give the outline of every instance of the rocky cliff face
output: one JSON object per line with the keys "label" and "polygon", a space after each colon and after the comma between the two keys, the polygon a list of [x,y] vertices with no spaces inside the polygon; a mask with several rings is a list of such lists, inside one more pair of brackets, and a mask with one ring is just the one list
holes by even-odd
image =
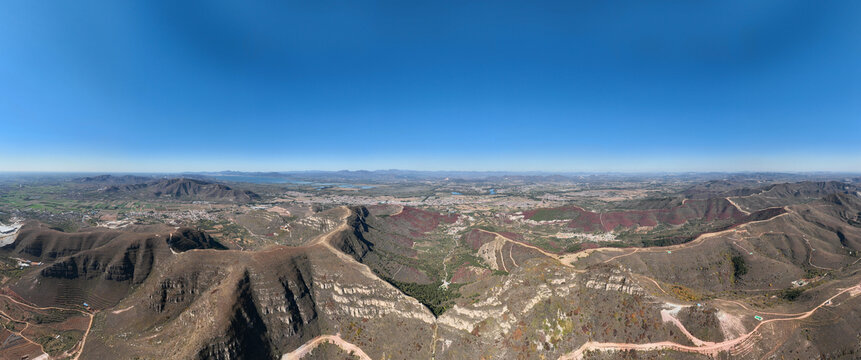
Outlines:
{"label": "rocky cliff face", "polygon": [[197,354],[197,359],[210,359],[225,360],[245,358],[252,359],[261,359],[276,358],[277,355],[272,353],[272,347],[269,341],[266,323],[261,316],[252,286],[251,275],[246,271],[236,284],[234,293],[235,303],[230,307],[227,323],[220,336],[211,339]]}
{"label": "rocky cliff face", "polygon": [[38,224],[29,224],[13,243],[0,250],[10,256],[18,256],[40,263],[40,270],[29,274],[12,286],[14,290],[37,304],[76,305],[86,302],[97,308],[114,306],[132,287],[142,283],[149,278],[155,267],[178,252],[194,249],[221,249],[225,248],[203,232],[195,230],[165,228],[163,233],[121,231],[96,229],[74,233],[66,233],[45,228]]}
{"label": "rocky cliff face", "polygon": [[350,209],[350,214],[345,221],[347,226],[347,230],[332,237],[331,241],[331,245],[342,252],[351,256],[355,259],[360,262],[373,250],[375,245],[370,241],[365,236],[369,228],[365,218],[368,216],[368,210],[363,207]]}
{"label": "rocky cliff face", "polygon": [[[427,358],[431,349],[429,345],[435,320],[428,310],[415,300],[404,295],[387,283],[374,276],[367,267],[322,245],[305,248],[277,248],[256,252],[222,251],[195,251],[179,254],[164,264],[157,277],[152,277],[139,286],[135,293],[115,307],[130,309],[121,313],[100,313],[97,323],[98,328],[131,335],[126,339],[97,338],[87,350],[90,356],[127,357],[133,354],[171,358],[259,359],[277,358],[319,335],[336,334],[376,354],[403,352],[402,344],[380,340],[401,337],[414,341],[413,352]],[[189,329],[197,329],[191,337],[185,336]]]}
{"label": "rocky cliff face", "polygon": [[216,241],[209,235],[202,231],[187,228],[183,228],[169,234],[167,242],[171,249],[177,252],[182,252],[194,249],[212,249],[223,250],[227,248]]}
{"label": "rocky cliff face", "polygon": [[660,319],[660,306],[646,290],[639,285],[631,273],[609,266],[598,266],[586,273],[580,273],[549,258],[536,258],[527,261],[504,277],[496,276],[462,287],[466,298],[479,293],[479,301],[464,301],[440,316],[435,359],[479,358],[555,358],[576,348],[579,344],[588,340],[623,342],[641,340],[650,336],[656,339],[683,341],[673,329],[654,319]]}

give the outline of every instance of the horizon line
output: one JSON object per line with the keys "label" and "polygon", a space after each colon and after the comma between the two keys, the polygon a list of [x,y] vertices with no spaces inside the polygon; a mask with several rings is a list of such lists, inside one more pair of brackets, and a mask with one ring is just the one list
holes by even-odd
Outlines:
{"label": "horizon line", "polygon": [[665,170],[643,171],[585,171],[519,170],[423,170],[390,168],[392,169],[362,169],[352,170],[348,169],[330,170],[305,169],[301,170],[266,170],[244,171],[237,170],[197,171],[130,171],[54,170],[0,170],[0,173],[11,174],[104,174],[108,175],[117,174],[208,174],[212,173],[219,174],[227,173],[260,174],[319,173],[368,172],[399,172],[436,173],[490,173],[513,174],[546,174],[550,175],[613,174],[828,174],[861,175],[861,170],[850,171],[832,170],[738,170],[731,171],[723,170],[695,170],[677,171]]}

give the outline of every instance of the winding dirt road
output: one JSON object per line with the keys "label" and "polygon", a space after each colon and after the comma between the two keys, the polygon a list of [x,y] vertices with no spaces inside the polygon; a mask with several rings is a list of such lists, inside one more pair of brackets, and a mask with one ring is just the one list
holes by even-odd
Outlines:
{"label": "winding dirt road", "polygon": [[730,198],[732,197],[726,197],[725,199],[731,204],[735,207],[740,211],[746,215],[750,215],[750,212],[743,209],[736,203]]}
{"label": "winding dirt road", "polygon": [[80,357],[82,353],[89,333],[92,327],[94,319],[94,315],[90,313],[90,317],[88,326],[84,334],[80,343],[80,349],[77,353],[74,358],[74,360],[78,360]]}
{"label": "winding dirt road", "polygon": [[[592,341],[584,343],[581,347],[574,351],[564,355],[558,359],[565,360],[583,359],[584,353],[588,351],[603,350],[628,350],[645,351],[662,350],[666,349],[686,352],[697,353],[710,356],[714,356],[723,351],[729,351],[746,340],[760,329],[764,325],[772,322],[801,320],[810,316],[817,310],[822,307],[830,304],[833,299],[847,292],[851,291],[855,293],[861,292],[861,283],[857,285],[843,289],[835,294],[812,309],[806,312],[795,314],[784,314],[790,317],[769,319],[761,321],[749,332],[733,339],[717,343],[710,343],[697,339],[704,345],[700,346],[694,346],[684,345],[668,341],[638,344],[634,343],[605,343]],[[679,322],[675,324],[680,327],[686,335],[690,333]]]}
{"label": "winding dirt road", "polygon": [[812,263],[813,254],[815,253],[815,249],[812,246],[807,238],[803,233],[802,235],[801,235],[805,242],[808,248],[808,252],[807,261],[810,266],[823,270],[832,271],[837,270],[835,269],[829,268],[816,265]]}
{"label": "winding dirt road", "polygon": [[591,249],[579,252],[560,255],[555,256],[564,263],[569,264],[565,261],[573,261],[582,257],[587,257],[596,252],[619,251],[627,251],[627,252],[607,259],[602,261],[602,263],[607,263],[613,260],[632,255],[636,253],[650,253],[672,251],[687,248],[694,247],[703,243],[706,239],[739,231],[747,231],[746,227],[750,225],[771,221],[791,213],[788,208],[783,208],[788,211],[767,219],[759,220],[743,223],[731,228],[715,232],[704,233],[699,235],[695,239],[685,243],[675,245],[640,248],[611,248],[607,247]]}
{"label": "winding dirt road", "polygon": [[342,339],[339,333],[335,335],[320,335],[305,343],[295,350],[282,356],[280,360],[298,360],[305,356],[322,343],[327,342],[335,345],[347,352],[364,360],[372,360],[362,349],[357,346]]}
{"label": "winding dirt road", "polygon": [[[725,351],[729,351],[741,344],[759,331],[762,326],[773,322],[801,320],[810,316],[823,306],[830,305],[833,299],[847,292],[854,294],[861,293],[861,283],[852,287],[841,290],[809,311],[795,314],[762,312],[753,310],[741,303],[729,300],[719,300],[734,303],[748,310],[761,314],[776,317],[761,321],[749,332],[732,339],[716,343],[702,340],[691,334],[679,320],[666,311],[662,311],[663,320],[674,324],[694,345],[685,345],[669,341],[646,343],[624,343],[586,342],[578,349],[560,357],[560,360],[582,359],[586,352],[596,350],[624,350],[647,351],[667,349],[713,356]],[[596,251],[624,251],[626,252],[601,261],[605,263],[640,252],[663,252],[670,250],[693,247],[703,243],[706,239],[738,231],[749,225],[773,220],[791,212],[787,212],[771,218],[745,223],[735,227],[721,231],[701,234],[691,241],[683,244],[655,248],[617,249],[609,248],[592,250]],[[337,335],[321,335],[304,344],[297,349],[282,356],[282,360],[302,358],[322,343],[329,342],[364,359],[370,359],[367,354],[357,346],[346,341]],[[307,244],[311,246],[323,246],[339,257],[350,262],[356,262],[352,257],[336,249],[330,242],[332,236],[348,229],[348,227],[346,222],[331,232],[322,235]],[[571,264],[565,261],[576,254],[556,254],[548,252],[535,246],[510,239],[498,233],[479,229],[511,243],[535,250],[546,256],[560,261],[563,265],[573,268]],[[667,293],[657,281],[644,275],[639,276],[653,283],[662,292]],[[365,272],[372,274],[367,266],[360,264]],[[345,211],[344,221],[350,213]],[[736,242],[736,246],[742,247]]]}

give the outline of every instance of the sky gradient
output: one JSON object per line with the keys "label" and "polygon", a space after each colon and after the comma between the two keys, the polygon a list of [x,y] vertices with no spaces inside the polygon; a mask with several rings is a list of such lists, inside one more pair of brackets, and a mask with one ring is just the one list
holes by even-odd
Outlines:
{"label": "sky gradient", "polygon": [[610,171],[861,171],[861,1],[656,1],[465,2],[355,1],[104,1],[46,2],[9,0],[0,4],[0,171],[255,171],[360,169]]}

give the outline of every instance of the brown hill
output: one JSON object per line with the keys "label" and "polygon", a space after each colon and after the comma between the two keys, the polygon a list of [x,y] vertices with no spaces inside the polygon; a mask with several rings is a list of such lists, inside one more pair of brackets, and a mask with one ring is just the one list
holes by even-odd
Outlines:
{"label": "brown hill", "polygon": [[14,243],[0,249],[2,255],[18,257],[42,264],[34,266],[40,270],[26,274],[12,289],[36,304],[74,306],[87,302],[95,308],[103,308],[112,306],[126,295],[132,287],[145,281],[159,264],[175,254],[194,249],[223,249],[225,248],[203,232],[186,228],[176,229],[165,227],[159,232],[144,232],[92,229],[74,233],[59,232],[37,223],[24,225]]}
{"label": "brown hill", "polygon": [[805,182],[776,184],[768,187],[761,194],[762,196],[792,199],[793,198],[799,199],[808,198],[820,198],[827,195],[834,194],[847,194],[860,190],[854,185],[836,181],[820,182],[803,181]]}
{"label": "brown hill", "polygon": [[260,196],[252,191],[235,189],[223,184],[209,182],[200,180],[184,178],[175,178],[171,179],[164,179],[143,183],[111,186],[101,190],[105,194],[122,194],[139,198],[167,198],[185,200],[225,201],[234,202],[246,202],[259,200]]}
{"label": "brown hill", "polygon": [[127,184],[142,183],[152,181],[152,177],[129,175],[100,175],[96,176],[76,178],[71,181],[84,184]]}
{"label": "brown hill", "polygon": [[705,199],[718,197],[737,196],[745,196],[755,194],[762,191],[762,185],[749,181],[744,182],[724,180],[714,180],[694,185],[681,192],[686,198],[693,199]]}
{"label": "brown hill", "polygon": [[751,215],[739,209],[726,199],[718,198],[703,200],[687,200],[684,204],[665,209],[630,210],[599,213],[591,211],[575,206],[536,209],[523,212],[525,218],[539,221],[544,220],[568,220],[568,227],[577,229],[584,232],[603,231],[611,231],[618,228],[653,227],[660,224],[675,225],[681,225],[692,220],[699,220],[707,223],[722,220],[726,221],[731,224],[746,222]]}
{"label": "brown hill", "polygon": [[693,186],[682,193],[689,198],[700,199],[705,197],[718,198],[728,198],[742,209],[751,212],[771,207],[780,207],[795,204],[799,204],[817,200],[832,194],[856,194],[861,188],[854,184],[832,181],[801,181],[803,182],[774,184],[757,187],[738,188],[734,183],[715,187],[716,191],[709,191],[710,183]]}
{"label": "brown hill", "polygon": [[[706,235],[688,243],[664,248],[645,248],[613,260],[637,272],[671,284],[683,284],[701,294],[712,296],[731,291],[777,291],[792,286],[792,281],[821,274],[838,272],[850,265],[858,263],[858,253],[861,249],[861,226],[853,224],[852,220],[859,215],[861,200],[857,195],[831,194],[824,199],[804,204],[790,205],[787,212],[744,223],[725,231]],[[593,257],[590,261],[605,260],[622,253],[609,254]],[[741,260],[731,260],[734,256]],[[739,270],[742,263],[744,271]]]}
{"label": "brown hill", "polygon": [[[391,353],[397,358],[430,357],[431,348],[426,346],[433,333],[433,316],[414,299],[408,297],[377,277],[366,267],[334,247],[345,247],[356,256],[365,245],[354,243],[360,214],[351,213],[343,227],[303,247],[275,247],[258,252],[197,250],[177,254],[161,264],[151,277],[137,287],[134,293],[116,306],[121,311],[107,311],[97,314],[92,338],[84,350],[84,358],[122,358],[147,357],[179,359],[277,359],[319,335],[337,334],[377,357]],[[128,334],[121,338],[108,334]],[[382,341],[395,338],[399,341]]]}

